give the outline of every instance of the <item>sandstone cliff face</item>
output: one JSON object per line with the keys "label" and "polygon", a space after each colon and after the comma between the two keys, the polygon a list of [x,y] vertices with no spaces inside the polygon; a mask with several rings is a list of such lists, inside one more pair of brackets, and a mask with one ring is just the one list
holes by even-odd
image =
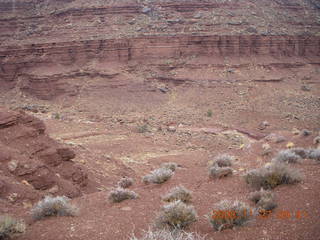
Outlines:
{"label": "sandstone cliff face", "polygon": [[[257,56],[276,58],[300,57],[304,61],[317,63],[320,55],[320,37],[316,34],[320,28],[320,23],[317,19],[319,9],[312,1],[306,0],[265,0],[249,2],[244,0],[218,1],[213,0],[197,1],[188,0],[177,2],[168,0],[146,1],[127,0],[121,1],[89,1],[76,0],[64,1],[19,0],[15,1],[4,1],[0,3],[0,73],[0,91],[18,90],[44,100],[49,100],[61,95],[76,96],[82,86],[71,84],[81,78],[88,78],[101,73],[106,81],[114,76],[99,72],[81,72],[81,67],[89,64],[93,61],[103,61],[106,65],[116,63],[126,64],[131,61],[151,61],[159,59],[179,59],[187,57],[206,57],[215,58],[238,57],[250,59]],[[45,68],[54,66],[68,66],[71,70],[66,73],[41,71]]]}
{"label": "sandstone cliff face", "polygon": [[32,70],[42,67],[58,64],[71,66],[76,65],[84,65],[92,60],[112,62],[127,63],[130,61],[151,61],[157,59],[183,58],[193,56],[204,56],[212,58],[237,57],[248,58],[256,56],[265,56],[279,58],[300,57],[305,59],[314,57],[318,59],[320,55],[320,37],[312,36],[259,36],[255,35],[241,36],[183,36],[165,37],[154,36],[140,38],[109,40],[98,40],[75,42],[37,44],[7,47],[4,49],[0,50],[0,81],[2,86],[7,90],[17,87],[23,91],[33,95],[41,99],[51,99],[62,94],[77,95],[78,88],[70,88],[68,82],[63,80],[65,78],[74,79],[80,76],[85,76],[90,77],[95,74],[100,73],[82,73],[78,71],[72,72],[66,75],[56,74],[32,74]]}
{"label": "sandstone cliff face", "polygon": [[51,139],[46,134],[43,122],[33,117],[22,112],[9,111],[0,107],[0,169],[1,173],[0,182],[0,197],[11,202],[21,202],[27,200],[34,201],[44,194],[53,194],[66,195],[70,197],[75,197],[81,195],[81,188],[87,184],[87,173],[82,167],[75,164],[71,161],[75,156],[74,152]]}

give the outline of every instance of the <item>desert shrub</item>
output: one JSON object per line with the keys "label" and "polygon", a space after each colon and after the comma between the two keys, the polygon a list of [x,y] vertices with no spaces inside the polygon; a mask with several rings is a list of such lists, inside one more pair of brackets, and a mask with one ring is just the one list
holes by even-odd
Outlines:
{"label": "desert shrub", "polygon": [[207,117],[212,117],[213,116],[213,112],[210,108],[207,112]]}
{"label": "desert shrub", "polygon": [[209,177],[212,178],[220,178],[228,176],[233,174],[231,173],[233,173],[231,168],[227,167],[221,167],[213,166],[209,168]]}
{"label": "desert shrub", "polygon": [[149,131],[149,128],[147,124],[142,124],[144,125],[138,125],[137,128],[138,133],[145,133]]}
{"label": "desert shrub", "polygon": [[191,202],[192,197],[191,192],[191,191],[182,186],[178,186],[170,190],[170,192],[163,197],[162,200],[168,202],[172,202],[177,200],[181,200],[182,202],[187,203]]}
{"label": "desert shrub", "polygon": [[173,174],[173,171],[169,169],[164,168],[161,168],[154,170],[149,174],[143,177],[143,182],[148,183],[153,183],[160,184],[165,182],[171,178]]}
{"label": "desert shrub", "polygon": [[289,150],[302,158],[307,158],[308,156],[309,150],[303,148],[297,147],[298,148],[293,148]]}
{"label": "desert shrub", "polygon": [[162,168],[168,169],[174,172],[178,166],[178,164],[173,162],[165,162],[167,163],[162,163],[161,165],[161,169]]}
{"label": "desert shrub", "polygon": [[215,205],[215,206],[213,210],[210,214],[210,216],[209,220],[215,230],[220,231],[221,231],[228,228],[232,228],[236,226],[241,226],[248,222],[253,212],[250,208],[249,206],[242,202],[238,201],[232,201],[224,200]]}
{"label": "desert shrub", "polygon": [[252,201],[257,205],[258,209],[258,210],[267,211],[274,209],[277,205],[275,202],[274,198],[274,194],[270,191],[262,189],[259,191],[252,192],[249,196],[249,199]]}
{"label": "desert shrub", "polygon": [[302,180],[302,176],[298,170],[291,168],[286,164],[280,162],[274,161],[270,165],[262,167],[263,168],[255,169],[250,171],[245,175],[245,179],[248,184],[257,189],[263,188],[266,189],[270,189],[274,188],[279,185],[284,184],[292,184],[300,182]]}
{"label": "desert shrub", "polygon": [[225,154],[223,154],[218,156],[214,159],[213,166],[224,167],[228,167],[232,166],[233,162],[234,162],[235,158],[236,157],[232,156]]}
{"label": "desert shrub", "polygon": [[308,151],[308,155],[307,157],[314,160],[320,161],[320,149],[311,149]]}
{"label": "desert shrub", "polygon": [[285,163],[296,163],[301,161],[301,157],[295,153],[292,149],[288,149],[290,150],[284,150],[280,151],[274,159],[274,161],[277,161]]}
{"label": "desert shrub", "polygon": [[1,240],[10,239],[24,233],[26,229],[26,226],[24,222],[20,220],[18,220],[9,216],[0,216],[0,238]]}
{"label": "desert shrub", "polygon": [[118,203],[128,199],[135,199],[139,196],[134,191],[130,191],[130,190],[119,187],[117,187],[109,192],[108,199],[112,202]]}
{"label": "desert shrub", "polygon": [[127,188],[133,185],[134,181],[132,178],[125,177],[121,178],[118,182],[117,185],[122,188]]}
{"label": "desert shrub", "polygon": [[134,236],[131,237],[130,240],[205,240],[205,237],[200,235],[196,233],[189,233],[184,231],[178,230],[172,231],[164,229],[163,230],[151,231],[153,230],[146,231],[143,236],[144,237],[138,238]]}
{"label": "desert shrub", "polygon": [[77,208],[70,203],[70,199],[64,196],[50,197],[52,196],[47,196],[42,200],[40,201],[32,208],[31,213],[34,220],[38,220],[51,216],[76,216],[78,213],[78,208]]}
{"label": "desert shrub", "polygon": [[181,229],[188,226],[189,225],[197,220],[197,214],[193,206],[189,205],[187,205],[181,201],[179,200],[178,200],[163,206],[161,211],[156,218],[155,223],[155,227],[159,229]]}

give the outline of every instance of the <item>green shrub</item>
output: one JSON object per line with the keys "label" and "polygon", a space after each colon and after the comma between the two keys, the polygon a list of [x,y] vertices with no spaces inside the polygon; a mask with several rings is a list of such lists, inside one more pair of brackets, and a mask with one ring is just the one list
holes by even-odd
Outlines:
{"label": "green shrub", "polygon": [[154,231],[150,230],[144,233],[143,237],[139,238],[138,238],[134,236],[131,237],[130,240],[205,240],[205,237],[198,235],[200,234],[194,233],[190,233],[183,231],[179,230],[175,230],[173,231],[162,229],[164,230],[160,230]]}

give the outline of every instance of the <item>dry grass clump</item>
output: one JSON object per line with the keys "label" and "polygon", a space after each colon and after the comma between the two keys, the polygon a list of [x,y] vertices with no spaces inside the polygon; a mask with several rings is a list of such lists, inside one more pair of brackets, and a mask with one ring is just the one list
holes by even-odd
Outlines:
{"label": "dry grass clump", "polygon": [[26,226],[24,222],[20,220],[18,220],[9,216],[0,216],[0,238],[1,240],[10,239],[14,237],[16,237],[24,233],[26,229]]}
{"label": "dry grass clump", "polygon": [[229,167],[221,167],[213,166],[209,168],[209,177],[212,178],[220,178],[225,177],[231,175],[233,174],[231,173],[233,173],[231,168]]}
{"label": "dry grass clump", "polygon": [[143,182],[146,183],[151,183],[160,184],[165,182],[171,178],[173,174],[174,174],[172,170],[164,168],[161,168],[154,170],[149,174],[143,177]]}
{"label": "dry grass clump", "polygon": [[34,220],[38,220],[51,216],[76,216],[78,213],[78,208],[74,206],[70,203],[70,199],[64,196],[50,197],[52,196],[47,196],[42,200],[40,201],[32,208],[31,213]]}
{"label": "dry grass clump", "polygon": [[315,160],[320,161],[320,149],[310,149],[308,153],[308,158]]}
{"label": "dry grass clump", "polygon": [[231,156],[227,154],[223,154],[218,156],[214,159],[213,166],[224,167],[228,167],[232,166],[233,162],[234,162],[235,158],[234,156]]}
{"label": "dry grass clump", "polygon": [[270,165],[262,167],[263,168],[255,169],[250,171],[245,175],[245,179],[248,184],[257,189],[263,188],[266,189],[272,189],[279,185],[284,184],[292,184],[300,182],[302,179],[302,175],[298,170],[291,168],[286,164],[276,161],[270,164]]}
{"label": "dry grass clump", "polygon": [[259,191],[252,192],[249,196],[249,199],[255,203],[257,205],[258,209],[258,210],[262,210],[263,212],[272,210],[273,209],[277,207],[277,205],[275,202],[274,198],[274,194],[270,191],[262,189]]}
{"label": "dry grass clump", "polygon": [[251,216],[252,216],[252,211],[249,206],[242,202],[238,201],[232,201],[224,200],[215,205],[214,211],[210,213],[210,218],[209,220],[215,230],[220,231],[237,226],[241,226],[248,222],[249,221]]}
{"label": "dry grass clump", "polygon": [[[287,149],[289,150],[284,150],[280,151],[277,155],[273,160],[285,163],[296,163],[302,161],[301,156],[296,154],[294,150],[293,152],[292,149]],[[296,149],[297,152],[302,154],[302,153],[299,148],[298,150]]]}
{"label": "dry grass clump", "polygon": [[177,168],[178,166],[178,164],[173,162],[165,162],[167,163],[162,163],[161,165],[161,169],[162,168],[168,169],[174,172]]}
{"label": "dry grass clump", "polygon": [[178,200],[163,206],[161,211],[156,218],[155,223],[155,227],[158,229],[181,229],[186,227],[197,220],[197,214],[193,206],[189,205],[187,205],[181,201],[179,200]]}
{"label": "dry grass clump", "polygon": [[112,190],[111,190],[108,197],[111,202],[113,202],[118,203],[128,199],[135,199],[139,196],[134,191],[130,191],[130,190],[119,187],[116,188]]}
{"label": "dry grass clump", "polygon": [[191,191],[182,186],[178,186],[170,190],[170,192],[163,197],[162,200],[168,202],[172,202],[178,200],[180,200],[185,203],[190,203],[192,198]]}
{"label": "dry grass clump", "polygon": [[121,178],[118,182],[117,185],[122,188],[127,188],[133,185],[134,181],[132,178],[126,177]]}
{"label": "dry grass clump", "polygon": [[200,235],[196,233],[190,233],[183,231],[179,230],[171,231],[165,229],[161,230],[155,231],[150,230],[146,231],[143,236],[144,237],[138,238],[134,236],[131,237],[130,240],[205,240],[205,237]]}

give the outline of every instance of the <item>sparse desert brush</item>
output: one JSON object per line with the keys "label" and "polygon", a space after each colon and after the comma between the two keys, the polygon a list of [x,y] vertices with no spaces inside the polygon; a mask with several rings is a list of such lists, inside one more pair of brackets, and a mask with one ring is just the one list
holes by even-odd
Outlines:
{"label": "sparse desert brush", "polygon": [[310,149],[308,153],[308,158],[315,160],[320,161],[320,149]]}
{"label": "sparse desert brush", "polygon": [[273,160],[285,163],[296,163],[301,161],[302,160],[300,155],[298,155],[291,149],[287,149],[289,150],[284,150],[280,151],[277,155]]}
{"label": "sparse desert brush", "polygon": [[132,178],[126,177],[121,178],[118,182],[117,185],[122,188],[127,188],[133,185],[134,181]]}
{"label": "sparse desert brush", "polygon": [[168,202],[172,202],[178,200],[180,200],[185,203],[190,203],[192,198],[192,196],[191,191],[182,186],[178,186],[170,190],[170,192],[163,197],[162,200]]}
{"label": "sparse desert brush", "polygon": [[223,154],[218,156],[214,159],[213,166],[224,167],[228,167],[232,166],[233,163],[235,159],[235,157],[227,154]]}
{"label": "sparse desert brush", "polygon": [[156,218],[155,223],[155,227],[158,229],[181,229],[186,227],[197,220],[197,214],[193,206],[192,205],[188,205],[179,200],[175,201],[163,206],[161,211]]}
{"label": "sparse desert brush", "polygon": [[296,148],[293,148],[289,150],[302,158],[307,158],[309,153],[309,151],[310,150],[306,149],[299,147]]}
{"label": "sparse desert brush", "polygon": [[52,196],[47,196],[42,200],[40,201],[32,208],[31,213],[34,220],[38,220],[51,216],[75,216],[77,215],[79,210],[74,206],[70,203],[70,199],[64,196],[50,197]]}
{"label": "sparse desert brush", "polygon": [[146,124],[141,124],[143,125],[138,125],[137,128],[138,133],[145,133],[149,131],[149,126]]}
{"label": "sparse desert brush", "polygon": [[162,163],[161,165],[161,169],[162,168],[168,169],[174,172],[178,166],[178,164],[173,162],[165,162],[167,163]]}
{"label": "sparse desert brush", "polygon": [[25,225],[24,221],[18,220],[9,216],[0,216],[0,239],[3,240],[10,239],[14,237],[18,236],[24,233],[26,229],[26,225]]}
{"label": "sparse desert brush", "polygon": [[252,192],[249,196],[249,199],[252,201],[257,205],[258,209],[258,210],[267,211],[271,210],[275,208],[276,208],[277,204],[276,204],[274,199],[274,195],[271,191],[262,189],[259,191]]}
{"label": "sparse desert brush", "polygon": [[279,185],[284,184],[292,184],[300,182],[302,180],[302,176],[300,172],[296,169],[291,168],[286,164],[277,161],[273,161],[270,165],[249,171],[245,176],[245,179],[248,184],[257,189],[262,189],[260,188],[268,189],[272,189]]}
{"label": "sparse desert brush", "polygon": [[139,196],[134,191],[130,191],[130,190],[119,187],[117,187],[109,192],[109,194],[108,199],[112,202],[118,203],[128,199],[135,199]]}
{"label": "sparse desert brush", "polygon": [[159,168],[154,170],[149,174],[143,177],[143,182],[146,183],[153,183],[160,184],[165,182],[171,178],[173,174],[174,174],[172,170],[164,168]]}
{"label": "sparse desert brush", "polygon": [[215,166],[211,166],[209,169],[209,177],[214,179],[215,178],[220,178],[225,177],[231,175],[233,174],[231,173],[233,173],[231,168],[227,167],[221,167]]}
{"label": "sparse desert brush", "polygon": [[191,233],[180,230],[176,230],[172,231],[164,229],[163,230],[159,230],[155,231],[149,230],[144,233],[143,237],[139,238],[138,238],[134,236],[131,237],[130,240],[205,240],[205,237],[200,235],[196,233]]}
{"label": "sparse desert brush", "polygon": [[241,226],[248,222],[249,221],[251,217],[253,212],[250,208],[249,206],[242,202],[238,201],[232,201],[224,200],[215,205],[215,206],[212,212],[210,213],[209,220],[215,230],[220,231],[237,226]]}

